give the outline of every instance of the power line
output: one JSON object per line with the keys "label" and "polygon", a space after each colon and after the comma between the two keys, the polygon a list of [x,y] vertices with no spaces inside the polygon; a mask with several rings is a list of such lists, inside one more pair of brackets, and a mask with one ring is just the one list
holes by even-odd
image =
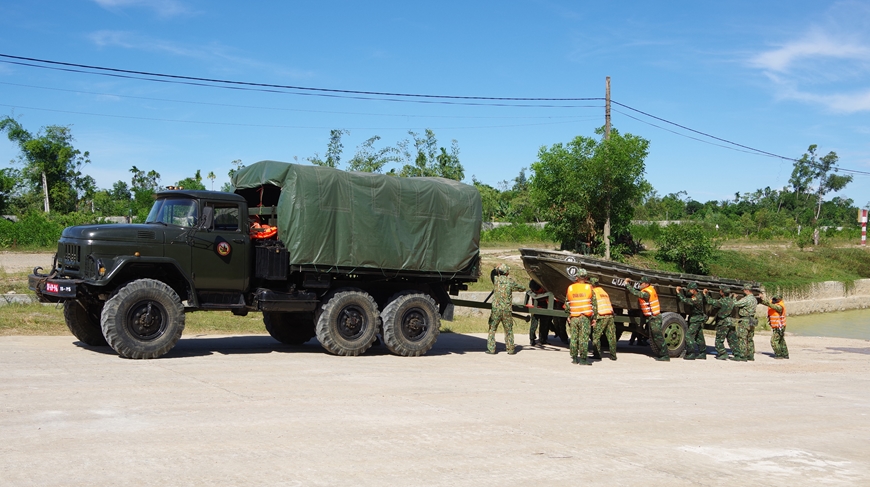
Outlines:
{"label": "power line", "polygon": [[[742,152],[752,153],[799,163],[802,160],[791,157],[776,154],[766,151],[741,144],[700,131],[685,126],[645,112],[616,101],[611,100],[612,103],[641,114],[688,131],[744,149]],[[837,167],[834,172],[841,171],[861,175],[870,175],[870,172]],[[638,119],[623,113],[625,115],[663,130],[668,130],[658,126]],[[810,165],[818,168],[820,165],[809,162]],[[696,140],[700,140],[683,134],[678,134]]]}
{"label": "power line", "polygon": [[[4,54],[0,53],[0,62],[37,68],[165,83],[169,83],[247,91],[257,91],[298,95],[383,101],[455,105],[514,107],[531,108],[588,108],[592,106],[524,104],[516,104],[512,102],[555,102],[604,101],[602,97],[564,98],[508,97],[442,95],[334,89],[219,79],[150,72],[64,62]],[[744,152],[792,161],[800,160],[744,145],[661,118],[611,99],[613,104],[676,127],[741,149],[735,149],[717,144],[710,144]],[[870,172],[843,168],[838,167],[834,170],[869,176]],[[67,112],[99,116],[112,116],[77,112]],[[644,123],[648,123],[621,112],[624,115]],[[703,141],[694,137],[678,134],[694,140]],[[56,111],[63,112],[58,110],[31,108],[37,110]],[[144,120],[173,121],[167,120],[140,118]],[[219,122],[201,122],[208,124],[223,124]],[[666,130],[662,127],[649,123],[654,127]],[[118,118],[137,118],[133,117],[116,116]],[[489,103],[494,101],[512,103]],[[484,128],[482,127],[460,127],[464,128]]]}
{"label": "power line", "polygon": [[[55,109],[5,104],[0,104],[0,107],[6,107],[16,109],[22,109],[91,116],[136,120],[210,125],[267,128],[312,129],[322,129],[329,130],[336,127],[259,124],[251,124],[228,122],[171,119],[108,114]],[[579,116],[577,120],[524,124],[513,124],[478,126],[452,127],[424,127],[431,129],[443,130],[505,128],[534,126],[555,125],[573,123],[584,118]],[[403,130],[414,129],[414,127],[343,127],[349,130]],[[416,128],[422,130],[424,126]]]}
{"label": "power line", "polygon": [[[579,117],[569,115],[551,116],[466,116],[432,115],[393,114],[315,110],[274,107],[243,105],[207,102],[126,95],[121,94],[57,88],[5,82],[0,82],[0,85],[13,86],[69,93],[84,94],[153,101],[233,108],[258,109],[262,110],[310,113],[315,113],[393,117],[418,118],[472,119],[555,119],[559,118],[575,120]],[[604,105],[582,105],[574,107],[583,108],[602,108]]]}
{"label": "power line", "polygon": [[[113,68],[48,60],[4,54],[0,53],[0,57],[33,63],[42,63],[50,66],[42,66],[20,62],[4,61],[10,64],[14,64],[51,69],[56,69],[93,74],[119,73],[125,75],[147,76],[164,80],[181,80],[189,82],[210,83],[237,86],[302,91],[348,95],[363,95],[369,97],[381,97],[385,96],[409,98],[423,98],[445,100],[511,101],[555,102],[560,101],[603,101],[602,97],[582,98],[548,98],[526,97],[496,97],[422,94],[334,89],[288,85],[230,80],[179,75]],[[82,69],[93,70],[98,72],[91,72],[68,69],[54,68],[58,66]]]}

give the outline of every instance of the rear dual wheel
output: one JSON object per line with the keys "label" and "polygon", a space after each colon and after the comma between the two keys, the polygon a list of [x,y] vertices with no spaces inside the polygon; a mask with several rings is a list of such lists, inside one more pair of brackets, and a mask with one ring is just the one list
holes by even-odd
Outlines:
{"label": "rear dual wheel", "polygon": [[428,295],[420,293],[401,293],[390,299],[382,314],[383,326],[383,336],[385,344],[392,353],[402,356],[419,356],[424,354],[433,347],[440,332],[440,317],[435,300]]}
{"label": "rear dual wheel", "polygon": [[316,335],[322,346],[329,352],[336,355],[353,356],[360,355],[370,348],[375,341],[380,323],[380,315],[374,299],[368,294],[358,289],[340,289],[325,298],[316,315]]}

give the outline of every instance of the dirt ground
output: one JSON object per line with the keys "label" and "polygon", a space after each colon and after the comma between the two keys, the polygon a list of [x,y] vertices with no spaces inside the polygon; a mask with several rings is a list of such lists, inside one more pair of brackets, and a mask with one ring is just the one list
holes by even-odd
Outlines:
{"label": "dirt ground", "polygon": [[591,366],[572,365],[564,347],[534,348],[524,345],[517,355],[486,355],[484,335],[443,334],[430,354],[417,358],[394,357],[377,348],[360,357],[327,356],[315,341],[300,347],[282,346],[267,336],[185,336],[165,358],[147,361],[120,360],[110,349],[84,347],[72,337],[0,337],[0,476],[5,486],[226,485],[315,486],[338,485],[529,486],[566,485],[721,486],[870,485],[870,377],[867,373],[870,341],[807,337],[788,337],[792,360],[773,360],[767,337],[757,336],[757,361],[744,363],[717,360],[656,362],[644,350],[620,341],[619,360],[597,362]]}
{"label": "dirt ground", "polygon": [[54,252],[34,253],[23,253],[4,251],[0,253],[0,272],[13,273],[28,272],[32,272],[33,268],[39,266],[44,268],[46,273],[51,269]]}

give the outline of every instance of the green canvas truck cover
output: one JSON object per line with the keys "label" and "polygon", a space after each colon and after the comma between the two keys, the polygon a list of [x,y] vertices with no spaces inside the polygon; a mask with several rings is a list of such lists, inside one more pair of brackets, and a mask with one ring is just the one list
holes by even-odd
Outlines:
{"label": "green canvas truck cover", "polygon": [[[270,185],[280,187],[277,208],[278,236],[288,250],[290,263],[294,265],[305,265],[376,268],[388,270],[419,271],[454,273],[467,268],[478,255],[482,208],[480,194],[473,186],[442,178],[409,178],[271,161],[261,161],[241,169],[231,179],[237,191]],[[255,206],[260,203],[249,199],[249,204]]]}

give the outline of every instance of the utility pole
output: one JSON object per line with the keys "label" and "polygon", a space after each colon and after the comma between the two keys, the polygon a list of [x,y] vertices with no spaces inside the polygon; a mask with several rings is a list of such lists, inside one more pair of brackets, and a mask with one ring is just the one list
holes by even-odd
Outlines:
{"label": "utility pole", "polygon": [[609,139],[610,135],[611,125],[611,97],[610,82],[610,78],[608,75],[606,78],[606,86],[605,109],[605,140]]}
{"label": "utility pole", "polygon": [[41,175],[42,177],[42,182],[44,197],[44,210],[47,215],[50,212],[49,195],[47,184],[47,180],[45,171],[43,171]]}
{"label": "utility pole", "polygon": [[[609,140],[611,127],[611,108],[610,103],[611,99],[610,86],[610,77],[607,75],[606,80],[605,115],[605,141]],[[605,259],[610,260],[611,256],[610,251],[610,199],[608,195],[606,206],[606,218],[604,226]]]}

